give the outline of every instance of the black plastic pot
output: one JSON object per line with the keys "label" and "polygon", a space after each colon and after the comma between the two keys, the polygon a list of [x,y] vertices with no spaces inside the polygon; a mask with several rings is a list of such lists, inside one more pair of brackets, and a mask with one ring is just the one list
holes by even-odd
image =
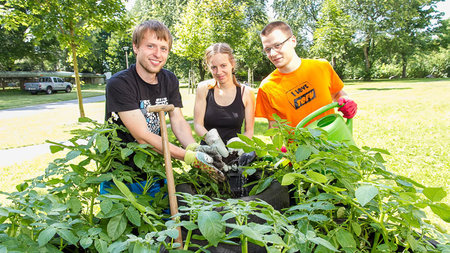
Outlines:
{"label": "black plastic pot", "polygon": [[[283,186],[278,182],[274,181],[265,191],[259,194],[251,196],[246,196],[235,199],[240,199],[244,201],[251,201],[255,200],[260,199],[266,202],[274,207],[274,209],[279,210],[289,207],[289,195],[288,188]],[[215,253],[226,253],[241,252],[241,245],[236,245],[220,244],[216,247],[212,247],[208,248],[209,251]],[[189,193],[190,194],[195,195],[196,193],[193,187],[189,184],[181,184],[176,186],[176,191],[179,192]],[[249,243],[248,248],[248,252],[256,253],[259,252],[266,252],[265,248],[259,246],[251,243]],[[261,224],[266,222],[264,220],[256,216],[252,215],[253,216],[248,217],[250,222],[260,223]],[[206,241],[196,240],[192,239],[190,243],[201,245],[206,245]],[[183,238],[185,238],[187,231],[182,229]],[[185,203],[179,201],[179,206],[185,205]],[[200,231],[194,231],[194,234],[200,234]],[[223,208],[215,210],[221,212]],[[234,220],[230,220],[229,223],[234,223]],[[227,234],[232,229],[227,229]]]}

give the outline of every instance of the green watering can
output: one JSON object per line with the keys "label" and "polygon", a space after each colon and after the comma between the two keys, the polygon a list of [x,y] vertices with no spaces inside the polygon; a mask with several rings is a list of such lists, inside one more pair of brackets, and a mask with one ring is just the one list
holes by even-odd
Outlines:
{"label": "green watering can", "polygon": [[[319,119],[311,123],[307,128],[318,128],[322,129],[327,132],[329,140],[343,142],[349,145],[355,145],[352,135],[352,119],[348,119],[345,121],[343,117],[339,114],[330,114]],[[323,106],[304,118],[303,120],[298,123],[296,128],[300,128],[305,126],[309,122],[316,117],[325,112],[336,107],[340,107],[337,101],[333,103]]]}

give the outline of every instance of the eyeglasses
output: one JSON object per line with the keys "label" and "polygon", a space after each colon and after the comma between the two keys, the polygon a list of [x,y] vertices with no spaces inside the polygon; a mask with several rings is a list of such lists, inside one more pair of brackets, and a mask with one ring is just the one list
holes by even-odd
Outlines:
{"label": "eyeglasses", "polygon": [[272,47],[268,47],[263,49],[263,53],[267,55],[269,55],[271,51],[272,50],[276,50],[274,51],[279,52],[282,48],[285,43],[291,38],[292,38],[293,35],[291,35],[291,36],[287,38],[287,39],[282,42],[276,44]]}

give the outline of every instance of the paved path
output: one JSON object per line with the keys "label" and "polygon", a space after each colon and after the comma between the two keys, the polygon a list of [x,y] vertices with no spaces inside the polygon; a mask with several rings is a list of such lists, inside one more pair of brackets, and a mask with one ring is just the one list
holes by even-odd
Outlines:
{"label": "paved path", "polygon": [[[36,145],[10,149],[0,150],[0,167],[6,167],[25,160],[31,160],[39,156],[49,153],[49,148],[50,144],[47,143],[43,144]],[[75,100],[71,100],[52,103],[46,104],[35,105],[19,108],[8,109],[4,110],[0,110],[0,119],[6,119],[21,116],[25,116],[29,114],[70,106],[78,106],[78,101],[76,98]],[[82,99],[84,104],[96,102],[100,102],[105,100],[105,95],[86,98]]]}

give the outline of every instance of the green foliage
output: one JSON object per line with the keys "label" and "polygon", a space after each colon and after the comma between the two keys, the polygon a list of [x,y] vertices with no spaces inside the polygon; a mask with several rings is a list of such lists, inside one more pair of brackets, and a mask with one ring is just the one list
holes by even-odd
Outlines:
{"label": "green foliage", "polygon": [[[232,148],[241,148],[248,152],[254,150],[264,161],[253,165],[248,170],[264,170],[262,181],[272,178],[291,188],[294,193],[297,205],[291,207],[285,214],[292,221],[305,221],[315,228],[316,232],[325,236],[335,247],[344,249],[348,247],[354,250],[365,250],[386,248],[389,252],[396,251],[400,248],[411,248],[415,251],[425,250],[430,251],[434,250],[427,238],[439,238],[448,244],[449,236],[440,234],[438,229],[426,217],[423,209],[428,207],[443,220],[448,222],[450,207],[445,203],[439,203],[447,194],[443,187],[431,188],[422,185],[410,179],[390,173],[383,165],[382,153],[388,154],[387,151],[365,147],[361,148],[327,141],[319,129],[294,129],[283,124],[276,129],[270,129],[266,134],[272,137],[272,144],[265,145],[256,138],[250,139],[240,136],[244,143],[235,143]],[[286,154],[280,151],[283,145],[287,148]]]}
{"label": "green foliage", "polygon": [[[295,129],[285,124],[278,117],[279,127],[270,129],[264,134],[273,138],[269,144],[256,137],[251,139],[240,134],[241,142],[234,142],[230,147],[257,152],[258,159],[245,168],[244,174],[261,173],[261,179],[253,186],[252,193],[263,192],[275,179],[290,188],[294,204],[281,212],[263,201],[245,201],[241,199],[221,199],[199,194],[179,193],[180,206],[178,214],[171,219],[162,211],[168,207],[165,187],[153,197],[145,194],[156,177],[164,179],[163,158],[151,150],[149,146],[135,143],[122,144],[116,133],[127,129],[110,123],[101,124],[82,118],[89,125],[74,132],[70,144],[52,143],[51,152],[70,151],[62,157],[49,164],[44,175],[17,185],[17,192],[5,193],[11,205],[0,206],[0,251],[24,251],[30,247],[38,251],[67,252],[73,251],[114,252],[176,250],[180,245],[173,240],[178,237],[178,226],[185,230],[183,252],[200,252],[219,245],[229,245],[243,252],[249,252],[251,245],[262,247],[268,252],[395,252],[399,251],[436,252],[447,250],[450,236],[442,233],[427,219],[423,209],[428,207],[446,222],[450,222],[450,206],[441,202],[447,194],[442,187],[427,187],[405,177],[396,175],[385,169],[382,154],[389,154],[384,150],[365,147],[361,149],[354,146],[327,141],[325,133],[317,129]],[[214,184],[196,169],[184,172],[180,163],[174,160],[175,182],[208,185],[219,194],[227,187]],[[125,184],[148,179],[143,194],[134,194]],[[109,194],[98,195],[99,183],[111,180],[115,183]],[[131,159],[142,170],[136,170],[126,165]]]}

